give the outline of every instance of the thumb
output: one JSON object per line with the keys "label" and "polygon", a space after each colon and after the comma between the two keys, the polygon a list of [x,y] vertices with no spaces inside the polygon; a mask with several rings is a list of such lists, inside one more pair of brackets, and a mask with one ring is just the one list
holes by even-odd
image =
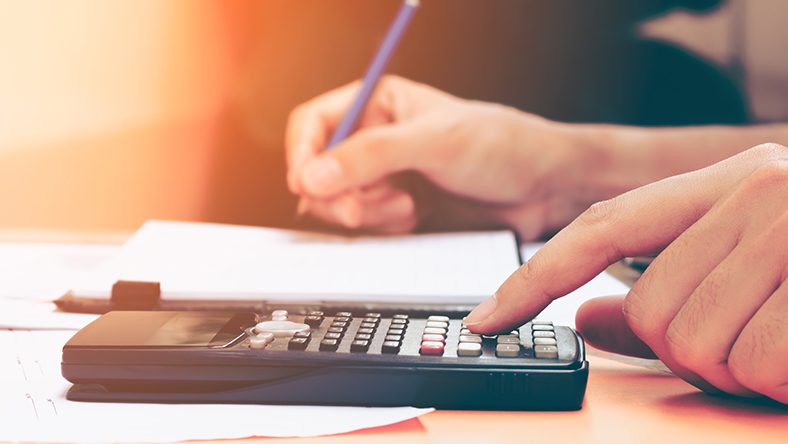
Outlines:
{"label": "thumb", "polygon": [[361,129],[332,150],[323,153],[308,162],[302,170],[300,179],[305,193],[318,198],[328,198],[354,188],[361,188],[379,181],[389,175],[409,169],[418,169],[418,158],[415,154],[421,144],[417,141],[423,139],[423,129],[416,123],[399,123]]}
{"label": "thumb", "polygon": [[622,309],[625,295],[618,295],[592,299],[584,303],[578,310],[576,316],[576,328],[583,336],[586,342],[597,349],[619,354],[649,359],[656,359],[656,355],[631,329],[627,323]]}

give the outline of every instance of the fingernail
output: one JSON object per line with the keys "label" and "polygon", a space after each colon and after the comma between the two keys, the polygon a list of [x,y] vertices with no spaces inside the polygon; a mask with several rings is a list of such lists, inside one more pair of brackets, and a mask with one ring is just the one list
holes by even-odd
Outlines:
{"label": "fingernail", "polygon": [[475,325],[480,323],[487,319],[495,310],[497,306],[497,298],[496,294],[494,294],[481,303],[465,318],[465,326]]}
{"label": "fingernail", "polygon": [[306,165],[302,178],[303,184],[308,188],[314,191],[317,191],[329,188],[341,179],[342,175],[342,168],[336,159],[332,157],[325,157],[313,161]]}

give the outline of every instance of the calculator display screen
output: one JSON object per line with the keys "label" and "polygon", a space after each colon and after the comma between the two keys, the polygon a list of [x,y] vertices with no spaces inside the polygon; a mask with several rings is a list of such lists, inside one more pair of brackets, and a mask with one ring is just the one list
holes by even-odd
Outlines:
{"label": "calculator display screen", "polygon": [[144,317],[140,312],[118,311],[107,314],[79,332],[68,344],[77,347],[181,347],[185,346],[220,347],[231,343],[244,334],[245,329],[254,325],[256,319],[254,313],[158,312],[144,312]]}

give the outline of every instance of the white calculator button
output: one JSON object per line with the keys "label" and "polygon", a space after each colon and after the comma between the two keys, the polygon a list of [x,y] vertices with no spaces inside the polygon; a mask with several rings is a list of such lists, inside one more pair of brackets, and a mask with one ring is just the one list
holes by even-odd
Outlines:
{"label": "white calculator button", "polygon": [[448,328],[449,325],[448,322],[436,321],[429,321],[425,324],[427,328]]}
{"label": "white calculator button", "polygon": [[554,329],[555,328],[551,325],[537,324],[536,325],[532,325],[532,330],[535,331],[553,331]]}
{"label": "white calculator button", "polygon": [[422,337],[422,342],[426,341],[445,342],[445,339],[443,335],[431,334],[424,334]]}
{"label": "white calculator button", "polygon": [[271,318],[272,321],[284,321],[288,320],[288,316],[286,315],[272,315]]}
{"label": "white calculator button", "polygon": [[517,344],[498,344],[496,347],[496,357],[508,357],[515,358],[519,356],[520,352],[520,346]]}
{"label": "white calculator button", "polygon": [[269,332],[264,332],[257,335],[255,336],[258,338],[265,341],[270,342],[274,340],[274,334]]}
{"label": "white calculator button", "polygon": [[532,326],[533,325],[553,325],[553,322],[548,320],[541,320],[535,319],[531,321]]}
{"label": "white calculator button", "polygon": [[306,324],[301,324],[290,321],[266,321],[257,324],[255,327],[255,333],[259,335],[263,333],[271,333],[276,337],[290,337],[299,332],[306,332],[310,331],[310,326]]}
{"label": "white calculator button", "polygon": [[448,316],[444,316],[434,315],[428,317],[427,320],[430,321],[444,322],[448,323],[450,319],[449,318]]}
{"label": "white calculator button", "polygon": [[535,345],[534,348],[534,354],[536,358],[554,359],[558,359],[558,349],[556,346],[544,345]]}
{"label": "white calculator button", "polygon": [[555,332],[551,331],[533,331],[533,334],[532,332],[534,338],[555,338]]}
{"label": "white calculator button", "polygon": [[462,328],[460,332],[461,335],[473,334],[470,330],[466,328]]}
{"label": "white calculator button", "polygon": [[482,355],[482,347],[480,343],[462,342],[458,346],[458,351],[457,349],[458,356],[469,356],[474,357]]}
{"label": "white calculator button", "polygon": [[500,344],[518,344],[521,342],[520,341],[519,337],[508,335],[500,335],[497,339],[497,343]]}
{"label": "white calculator button", "polygon": [[423,333],[426,334],[436,334],[445,336],[447,332],[448,331],[444,328],[434,328],[429,327],[425,328]]}
{"label": "white calculator button", "polygon": [[556,339],[552,338],[540,338],[538,337],[533,339],[534,346],[535,345],[557,345],[557,343]]}
{"label": "white calculator button", "polygon": [[288,316],[288,311],[286,310],[276,310],[271,313],[272,316]]}
{"label": "white calculator button", "polygon": [[481,335],[475,334],[462,334],[464,335],[460,335],[459,341],[462,343],[477,343],[481,344],[482,343],[482,339]]}
{"label": "white calculator button", "polygon": [[268,340],[256,336],[251,338],[250,339],[249,347],[253,349],[264,349],[270,341],[266,341]]}

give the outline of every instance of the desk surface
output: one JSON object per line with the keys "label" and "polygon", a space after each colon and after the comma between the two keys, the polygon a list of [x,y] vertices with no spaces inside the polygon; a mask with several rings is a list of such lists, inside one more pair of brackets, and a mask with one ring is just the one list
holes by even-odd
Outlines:
{"label": "desk surface", "polygon": [[[479,443],[536,442],[559,443],[704,443],[788,443],[788,406],[771,403],[713,397],[702,393],[673,375],[592,356],[588,358],[591,365],[586,399],[582,410],[574,412],[508,412],[438,411],[398,424],[339,435],[307,439],[309,443]],[[0,229],[0,241],[91,242],[120,243],[127,234],[101,233],[92,237],[83,233],[40,232]],[[244,439],[244,444],[285,442],[294,443],[297,439]]]}

